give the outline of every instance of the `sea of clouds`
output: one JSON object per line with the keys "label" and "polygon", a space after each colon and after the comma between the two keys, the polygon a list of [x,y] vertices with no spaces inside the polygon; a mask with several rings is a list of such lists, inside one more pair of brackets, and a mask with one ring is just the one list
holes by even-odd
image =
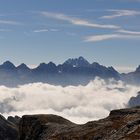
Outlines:
{"label": "sea of clouds", "polygon": [[138,91],[140,91],[139,87],[126,84],[121,81],[116,81],[111,79],[107,82],[100,78],[96,78],[96,79],[85,86],[70,86],[64,87],[41,83],[33,83],[19,86],[15,88],[9,88],[4,86],[0,86],[0,113],[6,117],[10,115],[17,115],[21,116],[25,114],[55,114],[60,115],[76,123],[84,123],[91,120],[95,120],[103,118],[109,115],[109,112],[114,109],[118,109],[127,107],[127,103],[132,96],[136,96]]}

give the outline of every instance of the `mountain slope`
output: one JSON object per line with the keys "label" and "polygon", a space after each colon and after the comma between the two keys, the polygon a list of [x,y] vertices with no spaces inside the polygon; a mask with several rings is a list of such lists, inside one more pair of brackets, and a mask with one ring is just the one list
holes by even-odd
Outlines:
{"label": "mountain slope", "polygon": [[131,108],[116,110],[111,111],[109,116],[104,119],[89,122],[85,124],[80,125],[73,123],[66,119],[62,117],[50,114],[30,115],[25,115],[21,118],[20,119],[17,115],[16,117],[11,117],[11,116],[6,119],[2,116],[0,116],[0,139],[3,140],[139,140],[140,136],[140,105],[139,107],[135,107]]}
{"label": "mountain slope", "polygon": [[125,74],[121,74],[120,76],[122,80],[127,82],[127,83],[139,85],[140,83],[140,66],[138,66],[135,71]]}
{"label": "mountain slope", "polygon": [[[0,114],[0,139],[3,140],[18,140],[18,126],[12,122],[7,120],[2,116]],[[15,120],[14,117],[13,120]]]}
{"label": "mountain slope", "polygon": [[89,122],[85,124],[81,125],[78,125],[71,122],[61,117],[54,115],[26,115],[21,118],[20,124],[19,126],[20,140],[138,140],[140,137],[140,127],[139,129],[140,121],[140,107],[136,107],[134,108],[117,110],[111,111],[110,115],[106,118],[101,120]]}

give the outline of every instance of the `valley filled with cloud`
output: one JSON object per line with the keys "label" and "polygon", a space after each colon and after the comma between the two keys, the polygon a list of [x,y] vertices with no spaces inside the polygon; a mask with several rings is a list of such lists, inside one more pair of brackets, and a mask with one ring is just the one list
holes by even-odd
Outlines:
{"label": "valley filled with cloud", "polygon": [[84,86],[81,85],[77,86],[68,86],[64,87],[47,84],[39,83],[33,83],[19,86],[15,88],[11,88],[3,86],[0,86],[0,113],[6,117],[10,115],[17,115],[21,116],[27,114],[55,114],[60,115],[76,123],[84,123],[91,120],[95,120],[103,118],[109,115],[110,111],[114,109],[118,109],[127,107],[127,103],[132,96],[136,96],[140,88],[136,86],[126,84],[121,81],[116,81],[112,79],[108,81],[104,81],[103,79],[97,78]]}

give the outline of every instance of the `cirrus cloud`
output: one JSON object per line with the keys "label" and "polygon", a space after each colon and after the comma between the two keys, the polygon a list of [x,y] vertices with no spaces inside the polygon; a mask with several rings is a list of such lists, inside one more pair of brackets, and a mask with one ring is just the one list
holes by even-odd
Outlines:
{"label": "cirrus cloud", "polygon": [[93,35],[85,37],[84,40],[86,42],[97,42],[106,40],[115,39],[138,39],[139,40],[140,39],[140,35],[129,35],[125,34],[127,35],[123,34],[103,34],[99,35]]}
{"label": "cirrus cloud", "polygon": [[101,19],[111,19],[119,17],[128,16],[133,16],[140,15],[140,11],[130,10],[124,10],[110,9],[112,10],[107,10],[107,11],[112,12],[114,13],[110,15],[106,15],[99,18]]}
{"label": "cirrus cloud", "polygon": [[48,32],[50,30],[46,29],[37,29],[39,30],[35,30],[32,32],[39,33],[44,32]]}
{"label": "cirrus cloud", "polygon": [[0,24],[15,25],[21,25],[21,23],[16,21],[8,20],[0,20]]}
{"label": "cirrus cloud", "polygon": [[121,29],[119,30],[117,30],[117,32],[126,34],[135,35],[140,35],[140,32],[136,31],[133,31]]}
{"label": "cirrus cloud", "polygon": [[116,29],[120,28],[120,27],[116,25],[104,24],[99,24],[87,21],[87,20],[77,18],[65,15],[65,14],[58,13],[46,12],[41,12],[39,13],[45,17],[51,18],[59,20],[66,21],[74,25],[81,26],[83,26],[95,28],[101,28],[112,29]]}

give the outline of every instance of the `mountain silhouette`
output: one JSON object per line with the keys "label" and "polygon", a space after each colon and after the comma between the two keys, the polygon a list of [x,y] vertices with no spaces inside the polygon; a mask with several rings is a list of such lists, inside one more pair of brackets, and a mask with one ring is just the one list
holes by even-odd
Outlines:
{"label": "mountain silhouette", "polygon": [[16,69],[15,65],[9,61],[4,62],[1,66],[0,64],[0,69],[11,70],[12,70]]}

